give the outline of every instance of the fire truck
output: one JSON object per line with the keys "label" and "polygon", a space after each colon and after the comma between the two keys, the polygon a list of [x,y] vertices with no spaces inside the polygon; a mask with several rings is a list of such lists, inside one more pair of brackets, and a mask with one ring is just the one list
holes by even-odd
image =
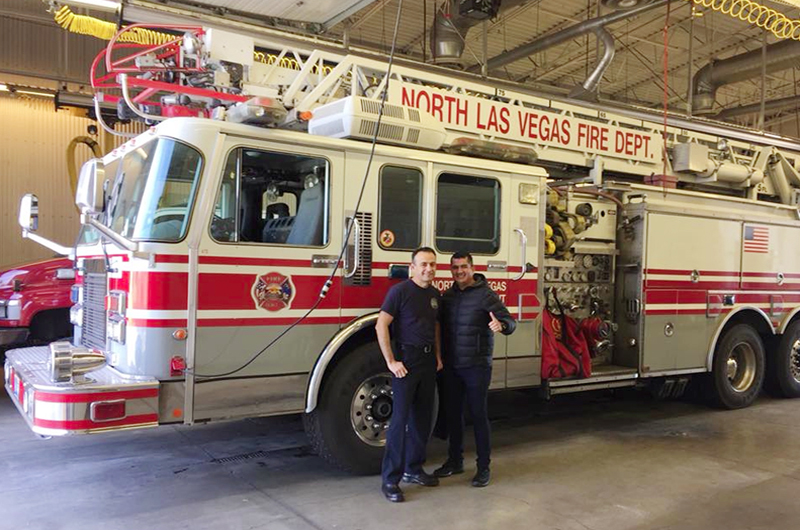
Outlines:
{"label": "fire truck", "polygon": [[[620,387],[648,387],[663,397],[679,396],[690,382],[699,385],[721,409],[748,407],[764,387],[783,397],[800,396],[800,259],[793,247],[799,236],[800,142],[712,121],[659,115],[650,111],[547,98],[499,81],[434,67],[318,47],[314,42],[276,34],[254,37],[183,25],[160,45],[136,46],[113,40],[92,66],[96,100],[154,124],[148,131],[82,168],[76,199],[83,227],[76,253],[78,295],[71,313],[75,339],[8,352],[4,387],[33,431],[41,435],[70,435],[301,412],[314,450],[329,461],[358,474],[377,470],[392,411],[391,381],[372,330],[386,289],[407,277],[411,249],[427,244],[439,253],[438,289],[450,286],[447,259],[452,251],[467,251],[519,322],[514,335],[496,337],[492,389],[539,388],[546,396]],[[588,377],[551,378],[542,372],[542,316],[555,295],[575,321],[591,320],[592,370]],[[33,236],[39,201],[28,194],[19,208],[23,235]]]}

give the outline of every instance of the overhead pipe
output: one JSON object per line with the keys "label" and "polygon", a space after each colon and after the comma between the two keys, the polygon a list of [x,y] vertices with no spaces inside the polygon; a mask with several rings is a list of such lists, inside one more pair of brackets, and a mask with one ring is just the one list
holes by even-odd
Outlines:
{"label": "overhead pipe", "polygon": [[[489,59],[487,67],[489,71],[496,70],[506,65],[528,57],[533,54],[582,36],[590,32],[595,33],[604,45],[605,51],[594,70],[590,74],[582,85],[576,87],[570,95],[576,97],[592,95],[590,99],[594,99],[594,91],[614,56],[614,38],[604,29],[606,25],[630,18],[666,5],[673,0],[661,0],[631,9],[618,11],[580,23],[557,32],[540,38]],[[472,67],[469,71],[476,71],[477,67]]]}
{"label": "overhead pipe", "polygon": [[[714,116],[715,119],[724,120],[734,117],[760,112],[761,108],[761,103],[757,103],[749,105],[739,106],[724,109]],[[772,111],[794,106],[800,106],[800,96],[792,96],[764,102],[764,107],[765,111]]]}
{"label": "overhead pipe", "polygon": [[762,56],[762,47],[724,60],[712,61],[703,67],[694,74],[692,104],[693,112],[699,114],[711,114],[713,107],[717,89],[722,86],[756,77],[762,74],[762,65],[768,74],[800,65],[800,41],[784,40],[766,47],[766,61]]}
{"label": "overhead pipe", "polygon": [[570,97],[575,99],[597,101],[597,96],[596,89],[603,75],[612,62],[615,55],[615,41],[612,35],[603,27],[598,27],[591,30],[603,44],[604,53],[593,70],[586,79],[583,84],[576,86],[569,94]]}

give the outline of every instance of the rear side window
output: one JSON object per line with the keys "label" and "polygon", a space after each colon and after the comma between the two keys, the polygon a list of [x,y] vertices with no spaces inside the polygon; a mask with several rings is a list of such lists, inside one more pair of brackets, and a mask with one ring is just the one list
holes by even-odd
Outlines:
{"label": "rear side window", "polygon": [[422,181],[422,173],[417,169],[392,166],[385,166],[381,169],[380,180],[380,200],[378,242],[382,248],[394,250],[413,250],[421,245]]}
{"label": "rear side window", "polygon": [[460,251],[481,254],[495,254],[499,250],[500,240],[499,230],[500,222],[500,184],[495,179],[457,174],[444,173],[439,176],[437,188],[436,233],[436,245],[439,251],[446,252]]}

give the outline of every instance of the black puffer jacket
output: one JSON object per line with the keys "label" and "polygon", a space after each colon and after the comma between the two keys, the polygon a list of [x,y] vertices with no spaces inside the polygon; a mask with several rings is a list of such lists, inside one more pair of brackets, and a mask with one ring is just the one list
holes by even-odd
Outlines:
{"label": "black puffer jacket", "polygon": [[488,326],[491,319],[488,313],[492,312],[503,325],[503,334],[510,335],[514,330],[516,325],[515,321],[496,293],[489,287],[484,276],[476,273],[473,278],[477,281],[471,286],[462,290],[455,284],[445,292],[442,298],[441,320],[442,324],[442,347],[445,365],[458,368],[483,365],[491,366],[494,341],[494,334]]}

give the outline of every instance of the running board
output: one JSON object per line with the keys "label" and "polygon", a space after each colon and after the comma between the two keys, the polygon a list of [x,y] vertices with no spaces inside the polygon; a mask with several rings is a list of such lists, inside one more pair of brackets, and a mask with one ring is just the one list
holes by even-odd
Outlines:
{"label": "running board", "polygon": [[638,378],[638,373],[634,372],[626,374],[608,375],[593,376],[585,379],[573,379],[548,381],[546,385],[548,395],[554,395],[615,388],[631,387],[636,385]]}

